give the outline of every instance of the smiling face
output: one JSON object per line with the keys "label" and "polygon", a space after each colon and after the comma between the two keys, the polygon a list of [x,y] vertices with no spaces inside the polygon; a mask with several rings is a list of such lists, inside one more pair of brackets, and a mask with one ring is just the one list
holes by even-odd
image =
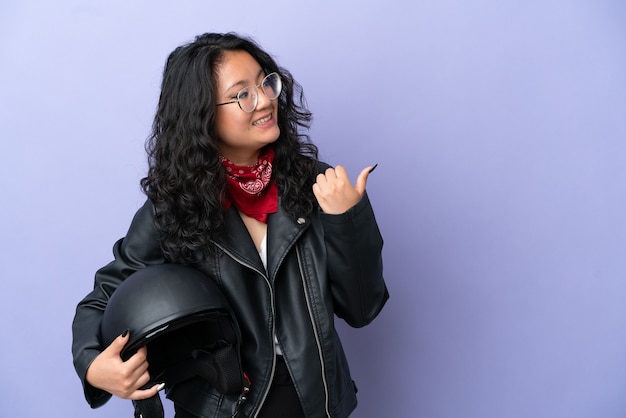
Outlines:
{"label": "smiling face", "polygon": [[[244,112],[236,102],[216,107],[216,132],[218,137],[220,153],[235,164],[248,166],[256,164],[260,149],[278,139],[280,132],[277,118],[278,100],[269,100],[259,87],[258,91],[258,102],[255,110],[250,113]],[[248,53],[244,51],[226,51],[224,55],[222,62],[217,69],[217,78],[216,103],[222,103],[236,100],[238,92],[246,86],[258,86],[266,75],[257,61]]]}

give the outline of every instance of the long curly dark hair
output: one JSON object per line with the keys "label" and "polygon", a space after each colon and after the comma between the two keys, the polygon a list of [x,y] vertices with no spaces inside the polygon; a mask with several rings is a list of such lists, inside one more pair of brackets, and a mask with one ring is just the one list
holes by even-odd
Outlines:
{"label": "long curly dark hair", "polygon": [[147,176],[141,180],[142,190],[157,207],[154,224],[160,235],[162,250],[170,261],[185,263],[197,262],[198,254],[206,260],[214,250],[213,240],[224,232],[224,219],[223,198],[227,190],[225,172],[219,160],[218,141],[215,130],[217,69],[222,61],[226,51],[241,50],[248,52],[260,65],[266,74],[277,71],[282,79],[283,89],[278,99],[278,121],[280,136],[272,145],[275,151],[273,179],[278,185],[283,209],[294,218],[310,214],[317,205],[311,188],[318,170],[318,149],[303,132],[309,128],[312,116],[306,107],[302,89],[289,72],[281,67],[252,40],[233,33],[220,34],[208,33],[196,37],[193,42],[180,46],[169,55],[164,71],[160,97],[151,133],[146,142],[149,167]]}

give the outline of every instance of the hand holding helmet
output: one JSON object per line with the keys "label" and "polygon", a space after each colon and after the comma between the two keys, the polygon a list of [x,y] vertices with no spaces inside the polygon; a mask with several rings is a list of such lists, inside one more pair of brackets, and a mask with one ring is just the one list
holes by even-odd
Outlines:
{"label": "hand holding helmet", "polygon": [[87,370],[86,379],[91,385],[121,398],[135,400],[146,399],[155,395],[161,387],[158,383],[146,390],[139,389],[151,380],[148,372],[147,351],[145,345],[126,361],[122,361],[120,354],[129,339],[128,331],[118,337],[101,353],[95,359]]}
{"label": "hand holding helmet", "polygon": [[242,369],[239,349],[241,337],[235,316],[226,299],[217,285],[210,277],[191,267],[167,263],[147,266],[131,274],[118,286],[109,299],[101,320],[101,338],[106,349],[99,354],[88,368],[86,378],[91,385],[121,398],[133,400],[135,415],[147,418],[163,418],[164,412],[158,391],[166,386],[170,389],[189,380],[205,380],[219,392],[226,395],[238,396],[233,413],[235,417],[249,392],[250,382]]}

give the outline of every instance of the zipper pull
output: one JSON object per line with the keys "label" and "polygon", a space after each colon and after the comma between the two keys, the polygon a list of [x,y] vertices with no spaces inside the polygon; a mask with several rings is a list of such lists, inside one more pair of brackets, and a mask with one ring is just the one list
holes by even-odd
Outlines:
{"label": "zipper pull", "polygon": [[250,391],[251,382],[249,378],[244,371],[243,376],[246,382],[238,399],[236,403],[233,404],[232,413],[231,418],[236,418],[238,414],[243,403],[247,400],[247,396]]}

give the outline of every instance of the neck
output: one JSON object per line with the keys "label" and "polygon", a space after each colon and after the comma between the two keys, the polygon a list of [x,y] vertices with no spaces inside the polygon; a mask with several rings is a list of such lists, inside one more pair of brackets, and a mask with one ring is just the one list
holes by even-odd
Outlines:
{"label": "neck", "polygon": [[240,151],[236,152],[230,152],[229,150],[221,149],[220,152],[222,156],[226,158],[234,164],[238,166],[252,166],[256,165],[260,154],[260,150],[256,150],[251,152]]}

